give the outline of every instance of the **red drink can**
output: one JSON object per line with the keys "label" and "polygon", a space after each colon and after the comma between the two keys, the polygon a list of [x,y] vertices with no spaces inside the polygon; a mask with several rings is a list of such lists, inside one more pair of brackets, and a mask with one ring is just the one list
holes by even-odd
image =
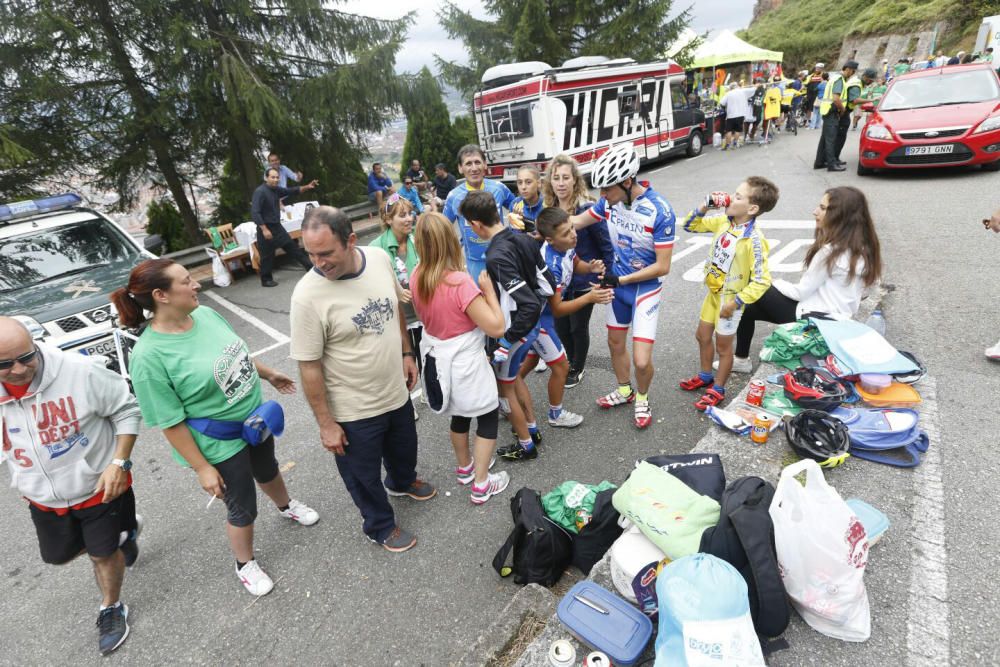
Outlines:
{"label": "red drink can", "polygon": [[731,202],[731,198],[729,194],[721,191],[711,193],[710,198],[711,204],[714,208],[723,209],[727,208]]}
{"label": "red drink can", "polygon": [[746,402],[751,405],[761,406],[762,404],[766,386],[764,382],[760,380],[753,380],[750,384],[746,398]]}

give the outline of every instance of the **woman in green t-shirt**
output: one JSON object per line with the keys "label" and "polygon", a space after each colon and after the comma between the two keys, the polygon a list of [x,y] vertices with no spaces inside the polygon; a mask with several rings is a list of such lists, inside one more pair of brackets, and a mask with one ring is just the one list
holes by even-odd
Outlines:
{"label": "woman in green t-shirt", "polygon": [[250,594],[263,595],[273,589],[273,582],[254,560],[253,526],[257,513],[255,481],[286,518],[310,526],[320,519],[315,511],[289,496],[275,457],[273,436],[252,448],[243,439],[225,440],[210,437],[189,426],[185,420],[196,418],[243,422],[262,402],[261,378],[268,380],[282,395],[296,392],[293,379],[252,359],[247,346],[219,313],[198,304],[199,285],[182,265],[165,258],[144,261],[132,270],[127,286],[110,295],[123,325],[134,329],[146,321],[143,310],[154,313],[131,353],[129,371],[145,422],[150,426],[162,429],[178,462],[194,469],[204,490],[227,505],[227,533],[236,562],[236,574]]}

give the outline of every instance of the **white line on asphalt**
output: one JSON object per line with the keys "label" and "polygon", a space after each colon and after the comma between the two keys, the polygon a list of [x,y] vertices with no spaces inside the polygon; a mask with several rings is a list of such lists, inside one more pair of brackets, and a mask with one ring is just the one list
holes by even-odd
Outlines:
{"label": "white line on asphalt", "polygon": [[[776,273],[785,272],[800,272],[803,268],[803,261],[786,263],[784,261],[800,248],[812,245],[814,239],[793,239],[786,244],[780,251],[769,255],[768,260],[769,270]],[[768,241],[773,251],[775,239]]]}
{"label": "white line on asphalt", "polygon": [[913,477],[914,499],[912,514],[912,547],[907,629],[907,666],[934,667],[950,664],[950,642],[944,497],[943,477],[936,383],[932,377],[926,377],[919,384],[923,400],[920,411],[922,425],[929,438],[930,446],[920,466],[915,469]]}
{"label": "white line on asphalt", "polygon": [[766,219],[759,222],[760,229],[815,229],[815,221],[811,219],[807,220],[768,220]]}
{"label": "white line on asphalt", "polygon": [[278,342],[283,344],[290,341],[289,337],[273,328],[243,309],[210,290],[201,293],[209,297],[225,308],[243,319]]}
{"label": "white line on asphalt", "polygon": [[699,159],[705,155],[704,153],[700,154],[700,155],[688,158],[687,159],[686,161],[690,161],[694,160]]}
{"label": "white line on asphalt", "polygon": [[289,342],[286,341],[284,342],[277,342],[269,346],[251,353],[250,357],[256,357],[260,355],[285,345]]}
{"label": "white line on asphalt", "polygon": [[658,173],[664,170],[668,169],[673,165],[668,165],[646,173],[650,175]]}
{"label": "white line on asphalt", "polygon": [[690,246],[679,252],[672,253],[671,262],[677,261],[691,253],[710,244],[712,239],[707,236],[700,236],[686,240],[686,243]]}

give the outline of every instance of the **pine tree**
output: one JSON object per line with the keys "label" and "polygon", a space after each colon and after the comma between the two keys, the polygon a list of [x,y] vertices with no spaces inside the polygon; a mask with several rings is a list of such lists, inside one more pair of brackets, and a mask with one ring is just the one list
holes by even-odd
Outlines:
{"label": "pine tree", "polygon": [[689,9],[669,20],[673,0],[595,0],[588,2],[573,0],[484,0],[484,6],[493,20],[477,19],[451,2],[445,2],[438,14],[439,21],[450,37],[462,39],[469,57],[469,65],[460,65],[435,56],[444,80],[468,94],[479,86],[482,74],[491,66],[509,62],[538,60],[556,67],[569,58],[585,55],[602,55],[611,58],[630,57],[640,62],[657,60],[665,46],[674,42],[689,22]]}
{"label": "pine tree", "polygon": [[427,172],[436,163],[453,164],[457,150],[455,136],[447,108],[443,101],[440,86],[427,67],[423,67],[414,82],[404,107],[407,119],[407,129],[402,158],[403,168],[407,167],[413,159],[419,159]]}

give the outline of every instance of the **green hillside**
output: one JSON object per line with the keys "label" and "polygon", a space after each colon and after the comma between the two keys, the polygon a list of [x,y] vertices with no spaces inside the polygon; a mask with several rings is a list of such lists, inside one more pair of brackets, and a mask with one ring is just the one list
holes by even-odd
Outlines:
{"label": "green hillside", "polygon": [[938,37],[939,48],[950,52],[960,48],[971,49],[982,17],[998,11],[998,0],[786,0],[781,6],[764,14],[739,36],[755,45],[784,52],[786,65],[801,66],[817,60],[830,61],[838,55],[843,38],[852,35],[905,34],[932,27],[938,21],[948,21],[949,29]]}

